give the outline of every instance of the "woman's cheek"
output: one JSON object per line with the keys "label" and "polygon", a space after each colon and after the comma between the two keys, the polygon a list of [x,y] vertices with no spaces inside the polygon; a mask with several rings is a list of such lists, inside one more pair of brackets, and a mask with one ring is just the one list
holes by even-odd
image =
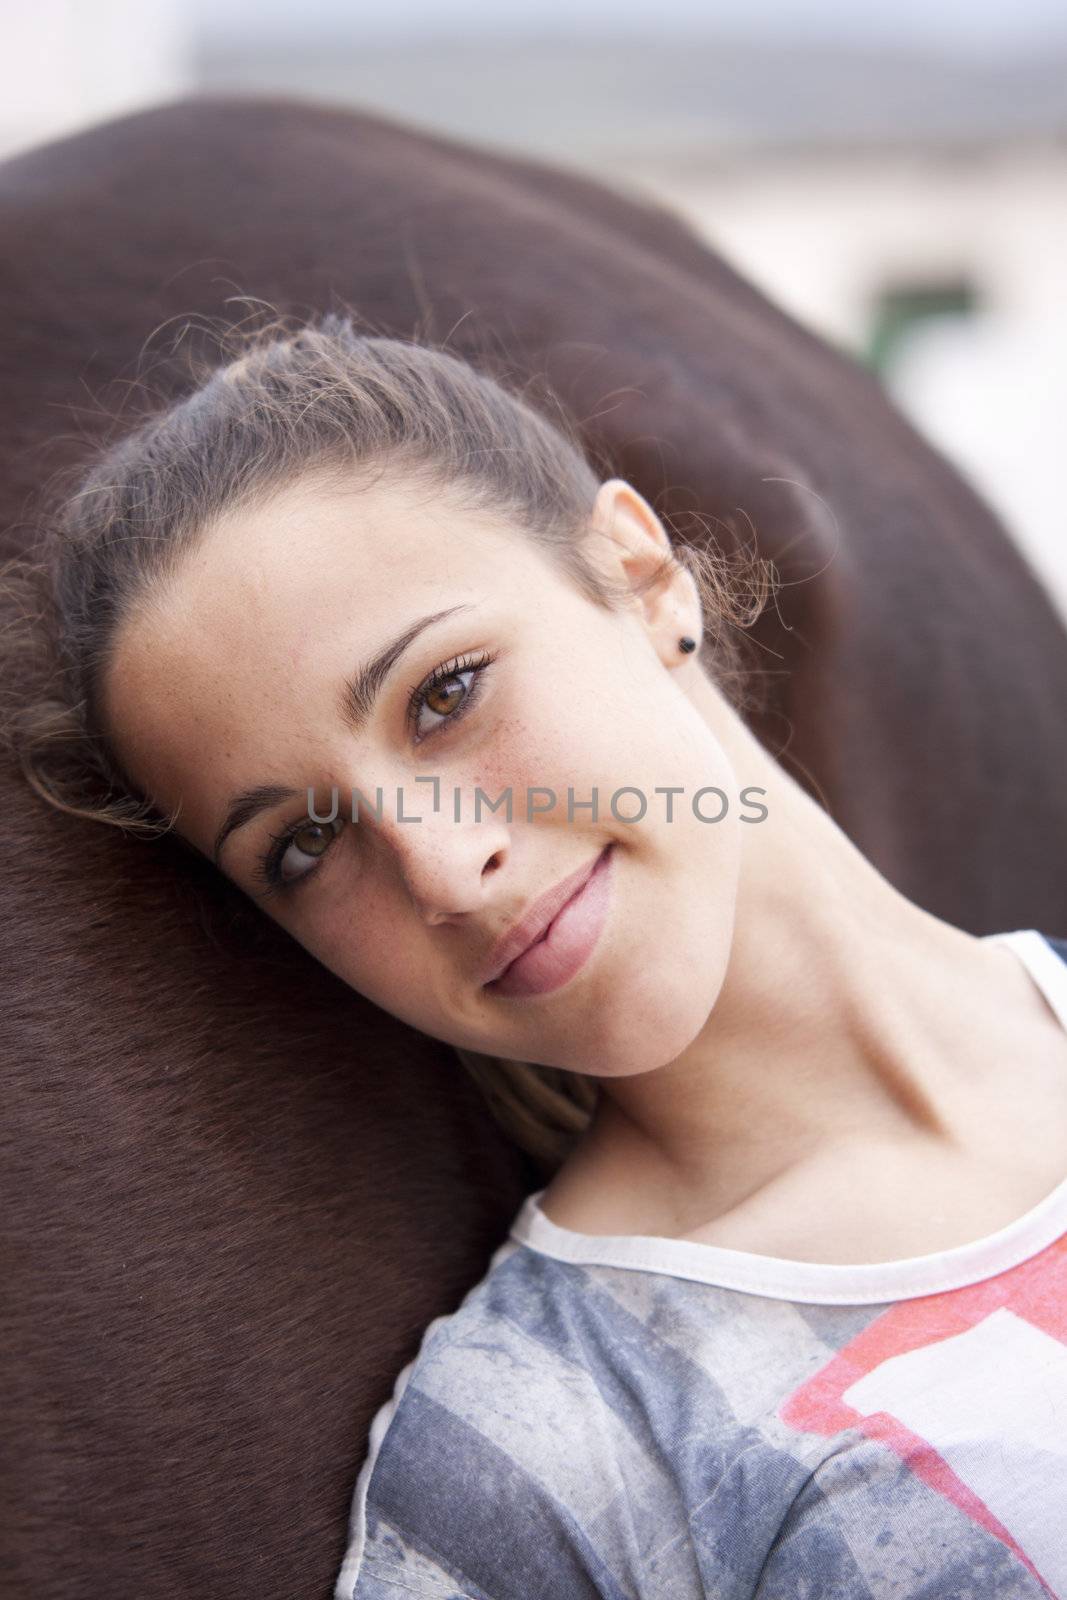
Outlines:
{"label": "woman's cheek", "polygon": [[[473,819],[475,794],[479,789],[488,801],[495,802],[510,792],[512,821],[525,821],[526,790],[544,782],[545,760],[532,726],[519,719],[505,719],[493,738],[480,747],[470,768],[442,778],[442,802],[450,815],[454,815],[453,786],[459,788],[463,807],[460,817]],[[506,803],[495,812],[489,811],[483,800],[480,810],[481,818],[496,816],[507,819]]]}

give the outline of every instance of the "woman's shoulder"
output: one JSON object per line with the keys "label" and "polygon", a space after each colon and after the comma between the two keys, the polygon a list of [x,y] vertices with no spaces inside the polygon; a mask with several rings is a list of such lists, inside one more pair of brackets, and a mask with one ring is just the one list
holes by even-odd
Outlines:
{"label": "woman's shoulder", "polygon": [[489,1269],[456,1310],[429,1324],[415,1356],[397,1377],[392,1396],[372,1420],[367,1454],[353,1495],[346,1555],[335,1590],[335,1600],[395,1596],[398,1588],[447,1600],[465,1593],[456,1576],[466,1573],[475,1593],[494,1592],[521,1567],[523,1549],[541,1574],[551,1549],[562,1566],[551,1592],[581,1595],[582,1515],[602,1509],[587,1502],[589,1485],[605,1485],[605,1429],[596,1419],[603,1406],[590,1353],[595,1343],[591,1324],[583,1329],[568,1322],[566,1280],[583,1271],[509,1241],[494,1254]]}

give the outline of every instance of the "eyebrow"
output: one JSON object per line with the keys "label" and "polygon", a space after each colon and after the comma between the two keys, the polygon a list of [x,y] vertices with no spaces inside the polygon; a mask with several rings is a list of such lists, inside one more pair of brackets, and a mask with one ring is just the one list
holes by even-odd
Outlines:
{"label": "eyebrow", "polygon": [[[340,712],[344,724],[353,732],[360,732],[369,720],[375,703],[392,668],[409,647],[427,628],[458,612],[471,609],[470,603],[463,603],[427,615],[417,620],[387,643],[350,677],[343,681],[339,698]],[[249,824],[265,811],[273,809],[285,801],[297,798],[304,792],[272,783],[263,783],[241,791],[232,797],[213,844],[212,859],[217,867],[223,846],[233,832]]]}

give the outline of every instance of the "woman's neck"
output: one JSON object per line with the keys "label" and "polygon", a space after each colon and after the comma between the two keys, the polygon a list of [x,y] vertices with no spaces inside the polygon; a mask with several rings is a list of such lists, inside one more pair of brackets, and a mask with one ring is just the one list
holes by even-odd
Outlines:
{"label": "woman's neck", "polygon": [[984,1159],[996,1134],[996,1120],[1020,1094],[1014,1062],[1032,1062],[1037,1084],[1067,1085],[1067,1035],[1012,950],[976,938],[932,916],[897,892],[810,797],[772,762],[744,729],[731,756],[742,782],[766,786],[768,818],[746,831],[731,950],[721,989],[702,1030],[678,1058],[647,1072],[601,1080],[600,1104],[587,1132],[550,1189],[559,1222],[564,1195],[602,1196],[605,1209],[628,1195],[634,1213],[653,1202],[666,1225],[648,1231],[685,1233],[750,1202],[789,1175],[825,1167],[827,1154],[893,1146]]}

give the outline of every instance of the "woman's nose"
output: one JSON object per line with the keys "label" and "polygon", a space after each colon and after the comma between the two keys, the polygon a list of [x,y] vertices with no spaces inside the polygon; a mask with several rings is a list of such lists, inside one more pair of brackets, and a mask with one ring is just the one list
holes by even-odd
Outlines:
{"label": "woman's nose", "polygon": [[392,820],[383,830],[387,846],[391,851],[404,886],[420,915],[431,925],[479,909],[485,904],[491,880],[502,863],[507,849],[508,829],[502,819],[455,820],[443,805],[436,814],[429,806],[420,807],[415,821]]}

